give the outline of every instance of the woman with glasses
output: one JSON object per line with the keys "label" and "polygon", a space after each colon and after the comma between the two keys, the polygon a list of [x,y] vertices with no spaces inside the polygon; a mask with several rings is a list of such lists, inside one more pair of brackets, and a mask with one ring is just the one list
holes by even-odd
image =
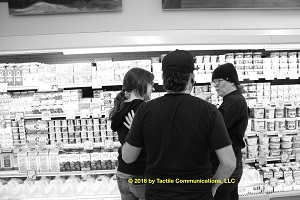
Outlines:
{"label": "woman with glasses", "polygon": [[[239,200],[238,191],[238,184],[241,178],[243,171],[242,160],[242,156],[241,149],[245,147],[243,138],[247,127],[248,121],[248,109],[246,101],[242,94],[244,91],[243,87],[240,85],[237,72],[233,64],[227,63],[217,67],[213,72],[212,77],[212,81],[211,85],[216,88],[215,89],[218,95],[219,96],[223,97],[223,102],[218,108],[222,115],[229,135],[232,142],[233,149],[236,157],[236,168],[229,180],[233,179],[235,183],[225,183],[220,186],[217,190],[214,200]],[[212,169],[212,174],[215,172],[219,165],[219,161],[215,153],[211,152],[210,158]],[[201,98],[205,99],[204,95]],[[210,96],[206,96],[207,99]]]}
{"label": "woman with glasses", "polygon": [[[135,112],[142,103],[146,101],[150,100],[151,93],[154,89],[153,85],[154,75],[150,72],[141,68],[131,68],[125,75],[123,81],[123,85],[122,89],[118,94],[114,100],[114,106],[111,110],[109,114],[109,118],[112,122],[111,125],[111,129],[117,132],[120,143],[123,145],[129,130],[127,124],[125,123],[128,112]],[[128,183],[128,179],[138,177],[143,177],[145,171],[146,165],[146,154],[144,148],[136,161],[130,164],[125,163],[122,158],[122,154],[121,147],[118,152],[119,153],[118,160],[119,165],[118,166],[117,173],[118,187],[121,194],[121,200],[139,200],[145,199],[145,184],[135,184]]]}

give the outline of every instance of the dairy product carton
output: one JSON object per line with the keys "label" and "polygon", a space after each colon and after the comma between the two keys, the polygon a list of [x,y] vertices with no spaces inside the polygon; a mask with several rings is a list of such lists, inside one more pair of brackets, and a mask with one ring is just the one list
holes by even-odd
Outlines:
{"label": "dairy product carton", "polygon": [[41,151],[38,153],[39,165],[39,171],[42,172],[49,172],[49,154],[48,156],[49,151],[47,150],[43,150],[45,151]]}
{"label": "dairy product carton", "polygon": [[88,170],[91,170],[91,160],[90,153],[86,152],[81,152],[80,155],[80,161],[81,169],[82,171],[86,170],[90,171]]}
{"label": "dairy product carton", "polygon": [[0,83],[5,83],[7,80],[6,79],[5,66],[4,65],[0,65]]}
{"label": "dairy product carton", "polygon": [[38,171],[39,167],[38,169],[39,162],[38,164],[38,158],[37,154],[38,155],[36,151],[31,151],[33,152],[28,152],[28,170],[33,170]]}
{"label": "dairy product carton", "polygon": [[50,150],[49,153],[49,163],[50,171],[53,172],[58,172],[60,171],[59,164],[59,151],[55,150]]}
{"label": "dairy product carton", "polygon": [[14,85],[17,86],[22,86],[23,84],[22,70],[21,66],[17,65],[14,67]]}
{"label": "dairy product carton", "polygon": [[5,70],[6,81],[8,84],[8,86],[14,86],[14,67],[12,66],[7,66]]}

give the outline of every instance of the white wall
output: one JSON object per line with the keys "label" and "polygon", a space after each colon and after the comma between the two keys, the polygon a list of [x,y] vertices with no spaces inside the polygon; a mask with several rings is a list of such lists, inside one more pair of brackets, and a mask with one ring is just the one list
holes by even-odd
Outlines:
{"label": "white wall", "polygon": [[[108,32],[112,32],[117,39],[123,35],[139,35],[139,31],[142,31],[141,35],[153,34],[158,35],[164,31],[183,30],[245,30],[294,29],[300,29],[300,9],[290,10],[204,10],[182,11],[162,11],[161,0],[123,0],[123,12],[111,12],[80,14],[74,14],[34,16],[15,16],[9,15],[8,8],[8,3],[0,3],[0,51],[26,50],[43,49],[95,47],[102,46],[103,41],[107,42],[106,46],[114,46],[123,41],[133,45],[140,44],[135,38],[128,42],[126,37],[114,44],[115,38],[105,40]],[[97,37],[102,37],[102,40],[97,42]],[[168,44],[173,42],[171,40],[165,43]],[[152,44],[149,40],[146,44]]]}

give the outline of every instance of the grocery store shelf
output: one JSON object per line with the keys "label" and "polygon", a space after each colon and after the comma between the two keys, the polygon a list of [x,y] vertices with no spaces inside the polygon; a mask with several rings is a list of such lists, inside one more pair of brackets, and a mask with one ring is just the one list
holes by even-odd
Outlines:
{"label": "grocery store shelf", "polygon": [[8,86],[7,90],[9,91],[13,91],[26,90],[37,90],[38,88],[38,86]]}
{"label": "grocery store shelf", "polygon": [[[267,157],[267,161],[280,161],[281,160],[281,156],[276,156],[272,157]],[[253,163],[258,162],[258,159],[245,159],[245,163],[248,164],[249,163]],[[294,159],[296,158],[295,155],[290,155],[289,158],[293,160]]]}
{"label": "grocery store shelf", "polygon": [[[251,132],[247,132],[246,131],[245,136],[257,136],[261,133],[258,131],[252,131]],[[290,135],[297,134],[297,130],[285,130],[285,132],[284,130],[285,134]],[[266,131],[266,134],[269,136],[273,136],[277,135],[276,136],[278,135],[278,131]]]}
{"label": "grocery store shelf", "polygon": [[58,88],[62,89],[65,88],[72,88],[87,87],[91,87],[92,85],[92,83],[90,82],[86,82],[88,83],[74,83],[66,84],[58,85]]}
{"label": "grocery store shelf", "polygon": [[[93,170],[91,171],[79,171],[61,172],[38,172],[37,171],[36,176],[63,176],[80,175],[86,175],[105,174],[115,174],[116,172],[116,170]],[[4,170],[0,171],[0,176],[1,178],[10,177],[27,177],[27,173],[25,172],[20,172],[17,170],[11,170],[7,171]]]}
{"label": "grocery store shelf", "polygon": [[270,198],[271,197],[267,194],[256,194],[258,195],[244,196],[239,196],[239,199],[242,200],[269,200]]}
{"label": "grocery store shelf", "polygon": [[284,197],[295,196],[299,196],[300,199],[300,191],[289,191],[287,192],[281,192],[268,194],[270,195],[270,198],[277,198]]}

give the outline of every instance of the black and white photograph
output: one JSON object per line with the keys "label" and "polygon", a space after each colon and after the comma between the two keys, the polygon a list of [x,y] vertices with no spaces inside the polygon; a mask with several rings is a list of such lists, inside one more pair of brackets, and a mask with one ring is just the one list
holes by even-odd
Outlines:
{"label": "black and white photograph", "polygon": [[37,0],[8,0],[9,10],[10,15],[33,15],[54,14],[58,14],[79,13],[99,12],[108,11],[122,11],[122,0],[43,0],[45,1]]}

